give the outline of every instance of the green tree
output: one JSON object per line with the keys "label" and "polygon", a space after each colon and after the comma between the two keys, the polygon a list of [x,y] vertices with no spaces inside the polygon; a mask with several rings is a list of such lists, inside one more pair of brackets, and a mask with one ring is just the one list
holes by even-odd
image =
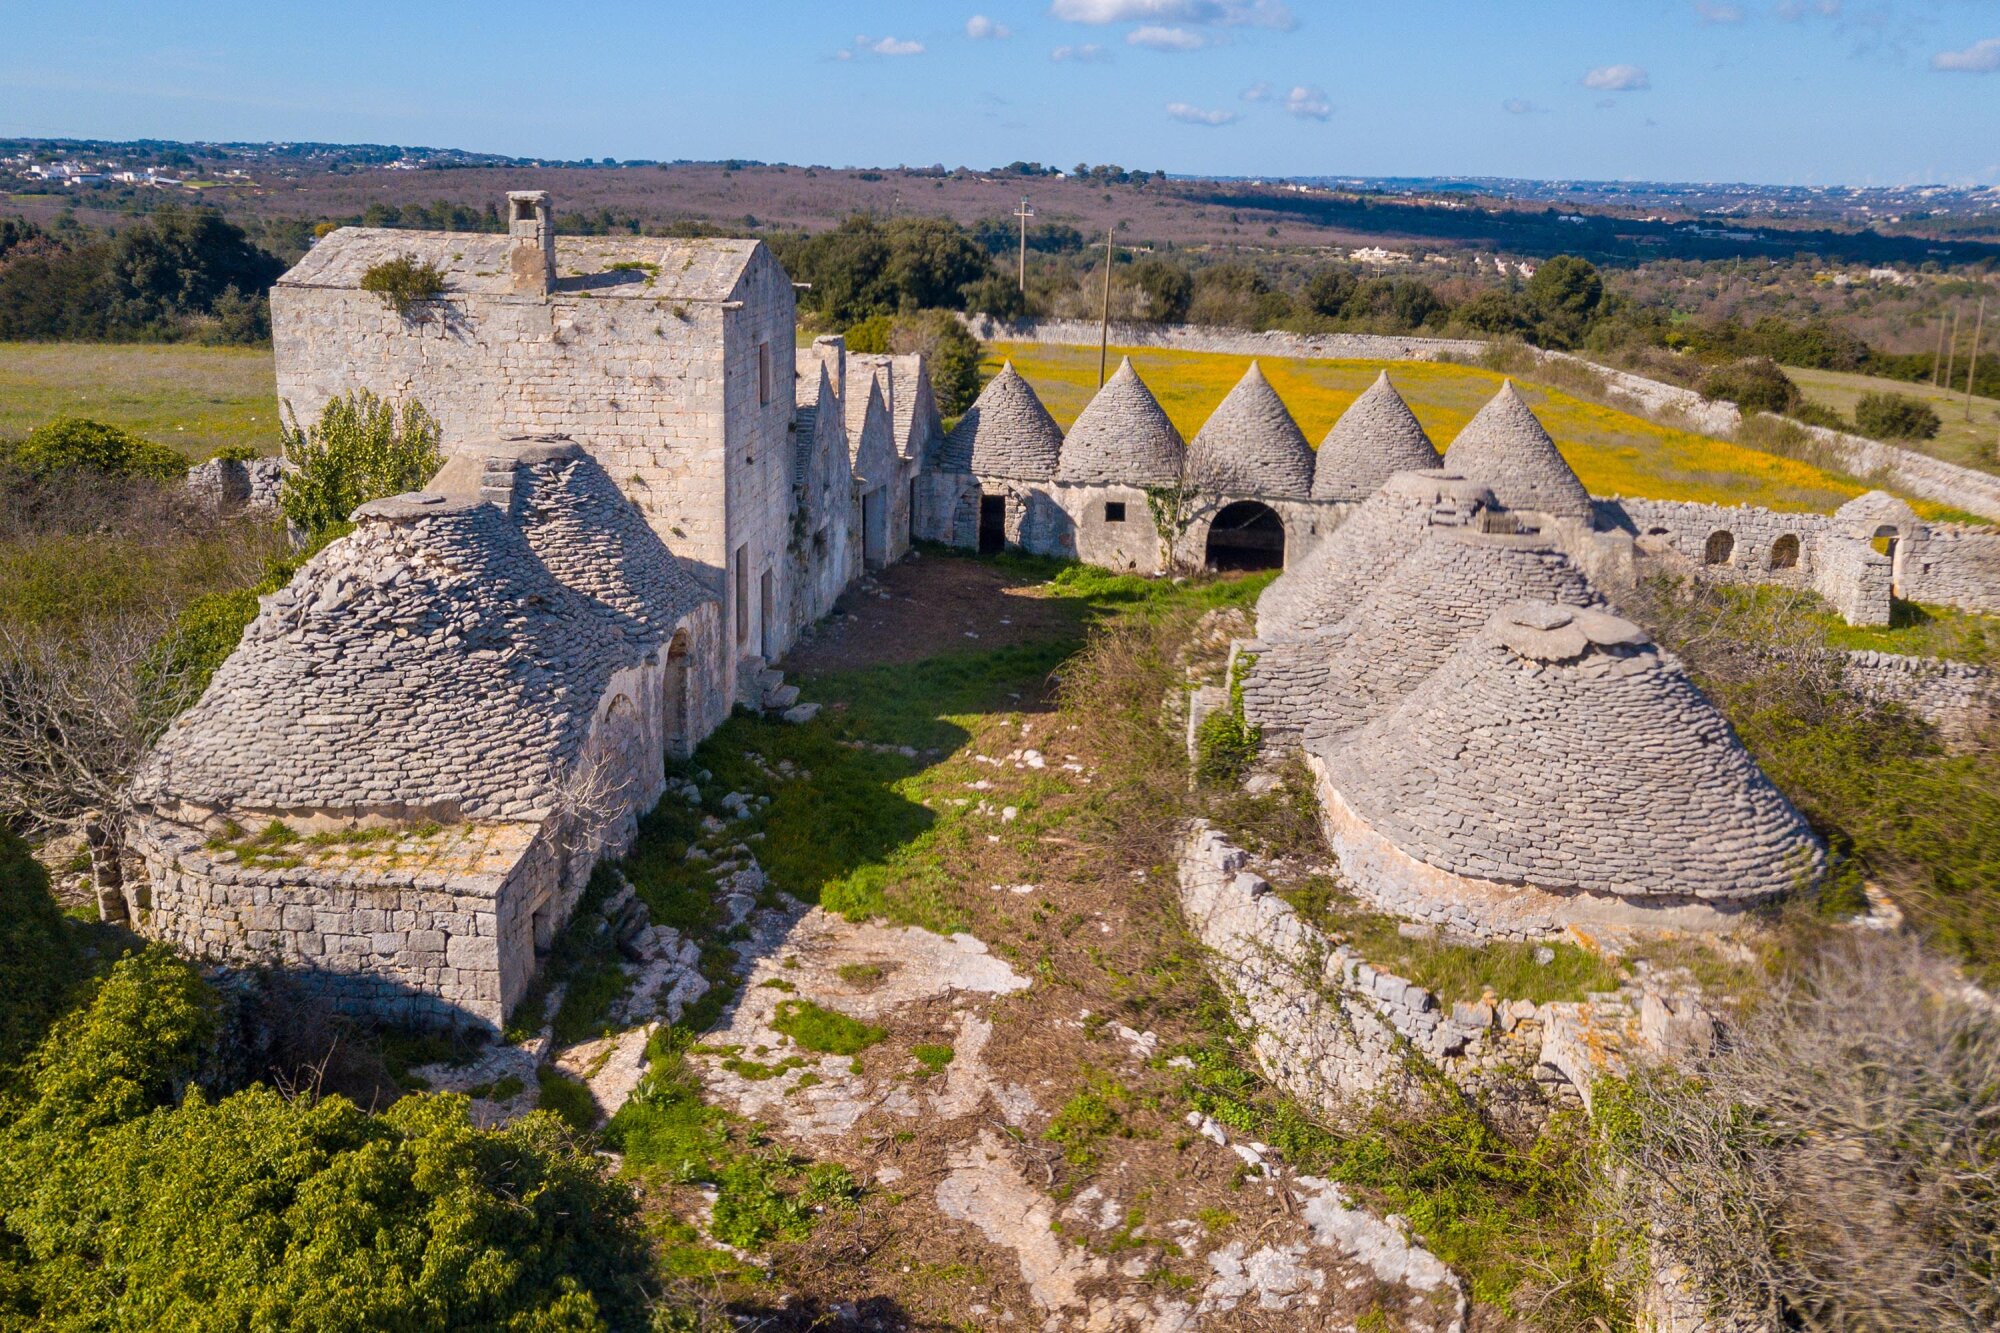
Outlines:
{"label": "green tree", "polygon": [[170,207],[156,212],[148,224],[124,231],[112,243],[107,269],[111,325],[135,331],[155,329],[186,317],[210,314],[225,292],[234,291],[237,301],[248,295],[258,302],[283,270],[281,261],[250,243],[242,230],[211,210],[186,210]]}
{"label": "green tree", "polygon": [[1924,440],[1934,438],[1941,428],[1941,418],[1931,406],[1919,399],[1906,395],[1884,392],[1871,392],[1863,395],[1855,406],[1855,423],[1864,434],[1883,440]]}
{"label": "green tree", "polygon": [[1344,268],[1325,267],[1315,271],[1306,282],[1303,295],[1305,305],[1313,313],[1328,319],[1341,319],[1347,316],[1349,305],[1358,290],[1359,282],[1354,273]]}
{"label": "green tree", "polygon": [[1532,327],[1528,313],[1522,309],[1522,302],[1512,291],[1496,288],[1489,288],[1458,307],[1454,313],[1457,320],[1471,331],[1493,337],[1523,334]]}
{"label": "green tree", "polygon": [[1143,309],[1147,319],[1164,323],[1180,322],[1186,318],[1194,289],[1192,277],[1182,265],[1157,256],[1148,256],[1131,265],[1128,279],[1144,298]]}
{"label": "green tree", "polygon": [[76,944],[49,889],[48,876],[22,840],[0,826],[0,1086],[4,1086],[17,1062],[41,1040],[79,978],[80,960]]}
{"label": "green tree", "polygon": [[979,368],[984,350],[953,313],[943,310],[932,310],[898,318],[891,336],[891,350],[902,354],[917,353],[925,356],[940,412],[948,417],[963,413],[971,404],[980,389]]}
{"label": "green tree", "polygon": [[420,488],[442,463],[439,425],[417,401],[407,402],[400,412],[365,389],[329,401],[314,426],[303,428],[294,423],[284,431],[284,453],[291,466],[280,492],[280,506],[288,521],[311,537],[343,524],[361,503]]}
{"label": "green tree", "polygon": [[1799,392],[1796,385],[1775,362],[1767,357],[1753,357],[1713,369],[1703,377],[1697,388],[1705,397],[1733,402],[1746,414],[1752,412],[1785,413],[1799,402]]}
{"label": "green tree", "polygon": [[946,218],[905,218],[895,220],[887,230],[890,247],[888,279],[895,291],[897,303],[901,309],[963,308],[965,290],[992,271],[988,256],[959,225]]}
{"label": "green tree", "polygon": [[1544,340],[1560,346],[1573,345],[1583,337],[1604,298],[1603,282],[1596,268],[1585,259],[1568,255],[1558,255],[1542,263],[1526,285],[1526,297],[1540,317]]}

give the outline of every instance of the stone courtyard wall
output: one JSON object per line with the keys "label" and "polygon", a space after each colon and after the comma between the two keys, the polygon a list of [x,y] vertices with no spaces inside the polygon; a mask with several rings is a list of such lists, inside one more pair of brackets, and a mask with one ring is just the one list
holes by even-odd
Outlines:
{"label": "stone courtyard wall", "polygon": [[1898,552],[1904,596],[1913,601],[1950,606],[1981,613],[2000,613],[2000,533],[1957,525],[1937,525],[1905,542]]}
{"label": "stone courtyard wall", "polygon": [[1841,678],[1847,687],[1867,699],[1899,705],[1936,726],[1948,742],[1970,741],[1990,729],[2000,711],[2000,680],[1991,669],[1967,663],[1869,651],[1847,653]]}
{"label": "stone courtyard wall", "polygon": [[[1109,327],[1109,345],[1289,358],[1388,360],[1470,359],[1481,355],[1487,346],[1484,341],[1343,333],[1306,335],[1275,331],[1257,332],[1210,326],[1115,322]],[[971,334],[982,341],[1024,342],[1049,345],[1098,346],[1102,325],[1093,321],[1051,319],[1002,321],[986,315],[962,316]]]}

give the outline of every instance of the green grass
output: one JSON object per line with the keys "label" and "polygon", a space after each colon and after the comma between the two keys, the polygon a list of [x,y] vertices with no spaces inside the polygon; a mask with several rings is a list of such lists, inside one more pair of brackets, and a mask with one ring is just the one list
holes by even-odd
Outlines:
{"label": "green grass", "polygon": [[594,1127],[599,1117],[598,1109],[587,1086],[552,1068],[543,1065],[537,1072],[539,1087],[538,1108],[551,1111],[577,1132],[586,1132]]}
{"label": "green grass", "polygon": [[[2000,400],[1973,396],[1968,421],[1965,395],[1945,392],[1926,383],[1914,383],[1843,372],[1785,367],[1808,401],[1835,411],[1851,423],[1857,402],[1867,392],[1890,393],[1922,400],[1936,411],[1942,424],[1938,435],[1930,440],[1889,442],[1959,465],[2000,474]],[[1965,364],[1960,360],[1957,379],[1963,384]]]}
{"label": "green grass", "polygon": [[1097,1144],[1104,1137],[1120,1132],[1125,1126],[1124,1111],[1132,1095],[1117,1081],[1096,1074],[1056,1112],[1042,1136],[1044,1140],[1059,1147],[1071,1167],[1087,1171],[1102,1159]]}
{"label": "green grass", "polygon": [[[1399,932],[1399,919],[1365,910],[1325,878],[1313,877],[1300,886],[1284,890],[1284,896],[1310,921],[1334,939],[1348,943],[1372,965],[1433,991],[1443,1003],[1476,1002],[1489,990],[1502,1001],[1526,999],[1536,1003],[1578,1001],[1590,993],[1615,991],[1621,983],[1619,966],[1598,954],[1568,942],[1463,944],[1432,938],[1408,938]],[[1545,963],[1536,960],[1544,948],[1553,956]]]}
{"label": "green grass", "polygon": [[942,1044],[919,1043],[912,1047],[911,1055],[919,1064],[922,1074],[927,1077],[944,1071],[954,1061],[955,1053],[953,1046]]}
{"label": "green grass", "polygon": [[277,453],[281,437],[271,349],[201,347],[175,344],[0,343],[0,437],[17,437],[58,415],[79,416],[121,426],[139,435],[175,447],[196,461],[225,446],[246,446],[266,454]]}
{"label": "green grass", "polygon": [[779,1003],[771,1023],[773,1029],[791,1038],[800,1048],[814,1053],[853,1056],[883,1041],[887,1034],[883,1028],[863,1022],[810,1001],[784,1000]]}
{"label": "green grass", "polygon": [[1882,627],[1851,626],[1830,609],[1816,616],[1829,647],[1852,651],[1865,650],[1948,659],[1990,666],[2000,664],[2000,616],[1983,615],[1947,607],[1896,600],[1892,605],[1890,626]]}

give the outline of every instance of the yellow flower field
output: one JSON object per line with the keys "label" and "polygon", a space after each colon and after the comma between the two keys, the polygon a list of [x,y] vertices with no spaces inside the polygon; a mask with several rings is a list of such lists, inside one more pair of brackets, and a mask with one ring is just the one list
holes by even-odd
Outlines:
{"label": "yellow flower field", "polygon": [[[1800,461],[1665,426],[1522,380],[1517,385],[1592,495],[1754,505],[1780,510],[1828,512],[1869,488],[1864,483]],[[1442,450],[1500,386],[1504,376],[1479,368],[1445,363],[1259,358],[1264,371],[1311,442],[1318,443],[1349,404],[1385,369],[1435,443]],[[1242,376],[1251,358],[1237,355],[1113,347],[1110,368],[1127,354],[1178,428],[1189,438]],[[989,348],[988,375],[1010,358],[1065,429],[1096,391],[1097,349],[997,342]],[[1936,518],[1947,513],[1941,506],[1913,500],[1918,510]]]}

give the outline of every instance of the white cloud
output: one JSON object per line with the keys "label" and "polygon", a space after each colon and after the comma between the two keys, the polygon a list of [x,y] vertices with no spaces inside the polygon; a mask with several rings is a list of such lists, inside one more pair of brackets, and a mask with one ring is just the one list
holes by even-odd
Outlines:
{"label": "white cloud", "polygon": [[1527,115],[1536,113],[1541,109],[1532,102],[1526,99],[1516,97],[1506,99],[1502,104],[1503,110],[1510,114],[1517,115]]}
{"label": "white cloud", "polygon": [[1146,25],[1135,29],[1128,34],[1126,40],[1129,45],[1160,51],[1193,51],[1215,44],[1216,38],[1182,27],[1169,27]]}
{"label": "white cloud", "polygon": [[1095,25],[1122,23],[1182,24],[1265,27],[1289,32],[1298,23],[1283,0],[1053,0],[1049,13],[1058,20]]}
{"label": "white cloud", "polygon": [[1236,112],[1217,110],[1207,110],[1182,102],[1168,104],[1167,113],[1171,118],[1185,123],[1213,127],[1228,125],[1239,118]]}
{"label": "white cloud", "polygon": [[1842,11],[1842,0],[1779,0],[1775,7],[1775,12],[1780,19],[1794,22],[1815,14],[1826,17],[1838,17]]}
{"label": "white cloud", "polygon": [[986,16],[976,14],[967,20],[965,27],[966,36],[975,40],[1011,38],[1011,29],[1005,25],[997,22]]}
{"label": "white cloud", "polygon": [[1271,99],[1273,92],[1272,84],[1261,81],[1245,89],[1240,95],[1241,100],[1248,102],[1264,102]]}
{"label": "white cloud", "polygon": [[1283,105],[1287,113],[1299,119],[1328,120],[1332,114],[1333,109],[1325,91],[1319,87],[1295,86],[1285,96]]}
{"label": "white cloud", "polygon": [[2000,72],[2000,38],[1988,38],[1974,43],[1963,50],[1940,52],[1933,56],[1931,63],[1933,69],[1941,71],[1976,73],[1989,73]]}
{"label": "white cloud", "polygon": [[1050,54],[1050,60],[1057,62],[1094,63],[1110,63],[1111,54],[1102,46],[1094,43],[1077,45],[1062,45],[1053,49]]}
{"label": "white cloud", "polygon": [[1715,0],[1695,0],[1694,8],[1701,21],[1708,24],[1733,24],[1741,22],[1745,17],[1744,12],[1738,5],[1731,3],[1720,3]]}
{"label": "white cloud", "polygon": [[1629,64],[1615,64],[1592,69],[1583,77],[1583,86],[1600,91],[1623,92],[1649,89],[1651,85],[1648,73],[1641,67]]}
{"label": "white cloud", "polygon": [[885,56],[906,56],[923,54],[926,48],[921,42],[886,36],[871,42],[866,39],[859,39],[857,44],[873,54]]}

